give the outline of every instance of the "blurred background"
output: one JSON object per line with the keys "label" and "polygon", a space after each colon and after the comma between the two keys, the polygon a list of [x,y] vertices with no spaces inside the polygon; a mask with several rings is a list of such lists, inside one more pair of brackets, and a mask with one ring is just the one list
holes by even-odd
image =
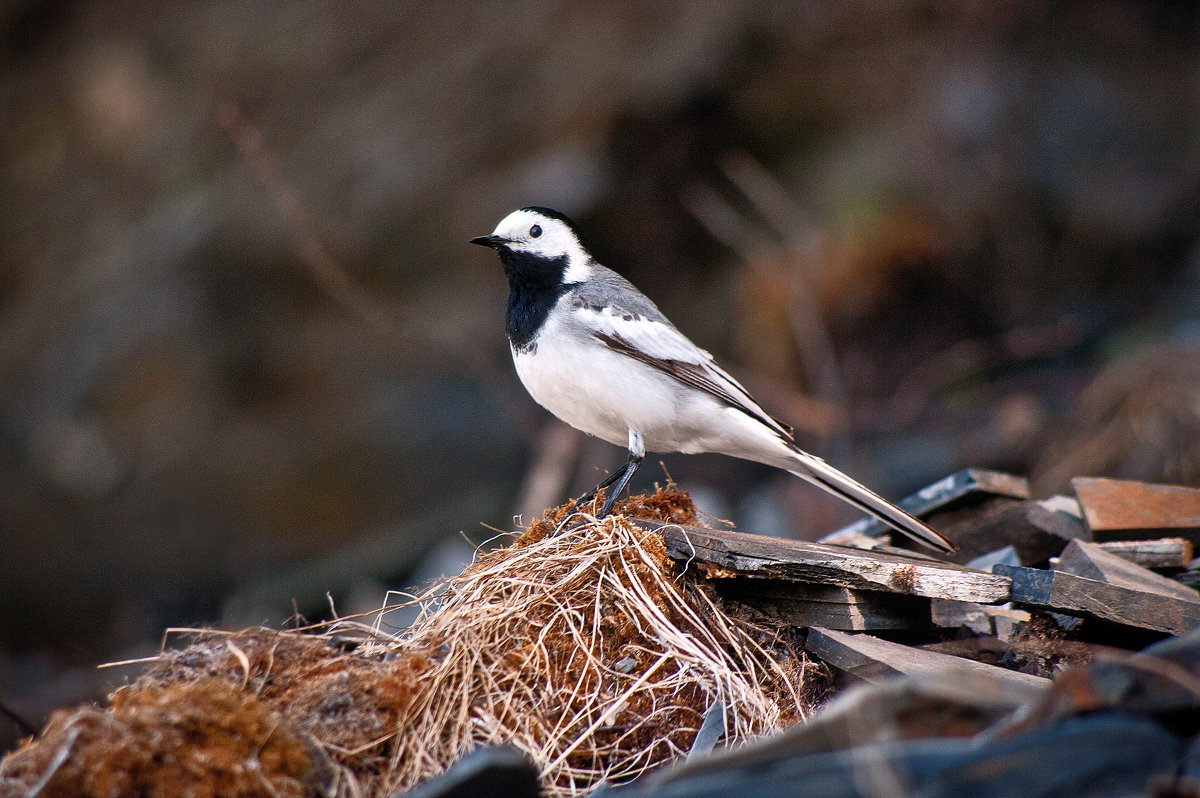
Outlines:
{"label": "blurred background", "polygon": [[[95,670],[98,663],[154,653],[169,626],[283,624],[294,612],[313,620],[380,607],[385,592],[455,569],[482,542],[594,483],[625,454],[562,428],[528,398],[513,373],[502,326],[506,286],[495,254],[465,244],[522,204],[550,205],[576,217],[594,254],[636,282],[693,340],[712,351],[771,411],[796,425],[798,442],[894,499],[966,465],[1030,475],[1040,496],[1065,489],[1071,475],[1109,475],[1194,485],[1200,482],[1200,15],[1194,4],[1129,2],[556,2],[161,3],[94,0],[1,2],[0,220],[0,702],[38,724],[50,709],[101,696],[133,671]],[[749,531],[815,538],[855,519],[853,511],[786,474],[716,456],[650,457],[637,488],[673,477],[710,513]],[[0,743],[11,746],[21,729],[0,718]]]}

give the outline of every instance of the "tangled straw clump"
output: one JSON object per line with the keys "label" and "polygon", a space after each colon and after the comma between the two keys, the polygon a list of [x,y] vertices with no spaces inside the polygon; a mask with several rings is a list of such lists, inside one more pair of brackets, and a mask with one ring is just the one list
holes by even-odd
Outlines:
{"label": "tangled straw clump", "polygon": [[[510,744],[524,751],[540,766],[545,787],[569,795],[604,780],[626,780],[687,751],[707,709],[714,703],[724,707],[727,739],[734,743],[765,732],[796,716],[801,702],[795,667],[782,665],[741,626],[727,618],[710,597],[691,582],[677,578],[660,537],[619,518],[562,519],[554,535],[484,555],[461,574],[435,587],[425,598],[430,611],[415,624],[405,642],[441,650],[428,676],[422,711],[410,718],[406,740],[395,748],[396,785],[409,786],[427,775],[411,765],[426,760],[446,764],[479,745]],[[785,707],[776,697],[787,694]]]}
{"label": "tangled straw clump", "polygon": [[[273,728],[287,755],[274,752],[275,771],[254,763],[233,770],[275,779],[264,792],[282,794],[385,795],[424,782],[476,747],[504,744],[523,750],[540,770],[544,795],[575,796],[606,780],[624,781],[687,752],[707,711],[715,704],[724,714],[727,743],[733,744],[776,729],[803,716],[807,660],[768,633],[727,615],[705,583],[670,560],[659,536],[618,515],[601,520],[562,509],[533,525],[512,545],[479,555],[462,573],[444,578],[412,600],[422,609],[416,624],[399,635],[385,635],[377,628],[342,621],[318,634],[249,630],[234,634],[204,633],[191,647],[162,654],[140,680],[115,694],[110,709],[163,703],[143,697],[189,686],[189,702],[204,704],[213,693],[222,707],[232,706],[228,691],[246,696],[256,729]],[[0,796],[7,778],[27,787],[39,780],[63,794],[99,795],[100,778],[83,764],[46,775],[56,756],[75,762],[81,738],[66,715],[0,765]],[[671,522],[694,519],[685,493],[661,492],[620,508]],[[203,780],[202,762],[182,769]],[[231,717],[220,728],[237,728],[240,720]]]}

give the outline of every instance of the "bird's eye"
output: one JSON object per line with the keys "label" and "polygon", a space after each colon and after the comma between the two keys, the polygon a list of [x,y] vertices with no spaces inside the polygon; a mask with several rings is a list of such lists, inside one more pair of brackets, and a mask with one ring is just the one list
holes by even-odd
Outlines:
{"label": "bird's eye", "polygon": [[530,228],[529,233],[532,238],[540,237],[543,232],[541,226],[535,224]]}

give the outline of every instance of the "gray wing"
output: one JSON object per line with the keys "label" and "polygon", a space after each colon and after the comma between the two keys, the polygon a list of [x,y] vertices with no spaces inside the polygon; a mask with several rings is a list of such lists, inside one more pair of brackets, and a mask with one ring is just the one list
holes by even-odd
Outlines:
{"label": "gray wing", "polygon": [[569,300],[582,310],[590,312],[590,327],[597,338],[612,349],[660,371],[685,384],[705,392],[764,423],[789,443],[794,443],[791,427],[768,414],[738,382],[715,362],[709,353],[695,345],[670,322],[653,303],[624,278],[597,263],[588,282],[572,289]]}

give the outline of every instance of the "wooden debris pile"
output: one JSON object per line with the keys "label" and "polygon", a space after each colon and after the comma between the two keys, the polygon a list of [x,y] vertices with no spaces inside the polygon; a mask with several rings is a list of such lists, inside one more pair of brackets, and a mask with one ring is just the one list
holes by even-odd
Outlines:
{"label": "wooden debris pile", "polygon": [[[1024,479],[972,468],[953,475],[900,502],[956,542],[957,553],[942,559],[894,545],[877,522],[866,519],[813,544],[698,526],[687,495],[669,492],[627,500],[605,521],[562,508],[509,546],[486,554],[421,597],[424,614],[399,637],[349,623],[314,634],[260,630],[202,635],[188,648],[163,653],[137,682],[113,695],[110,706],[57,714],[40,736],[0,762],[0,796],[139,794],[393,796],[444,798],[452,795],[569,796],[594,792],[636,798],[814,795],[827,796],[1200,796],[1200,569],[1192,554],[1200,538],[1200,489],[1076,478],[1072,495],[1033,499]],[[822,707],[812,712],[813,696],[826,689]]]}
{"label": "wooden debris pile", "polygon": [[867,519],[812,544],[709,529],[660,526],[670,554],[705,576],[733,612],[804,629],[806,650],[834,671],[840,691],[809,721],[761,743],[686,763],[626,789],[630,797],[790,795],[800,783],[808,794],[827,796],[944,795],[1002,796],[1047,795],[1200,795],[1200,592],[1200,562],[1192,558],[1200,536],[1200,489],[1077,477],[1071,495],[1034,500],[1024,479],[972,468],[949,477],[900,502],[957,544],[951,563],[892,547],[882,524]]}

